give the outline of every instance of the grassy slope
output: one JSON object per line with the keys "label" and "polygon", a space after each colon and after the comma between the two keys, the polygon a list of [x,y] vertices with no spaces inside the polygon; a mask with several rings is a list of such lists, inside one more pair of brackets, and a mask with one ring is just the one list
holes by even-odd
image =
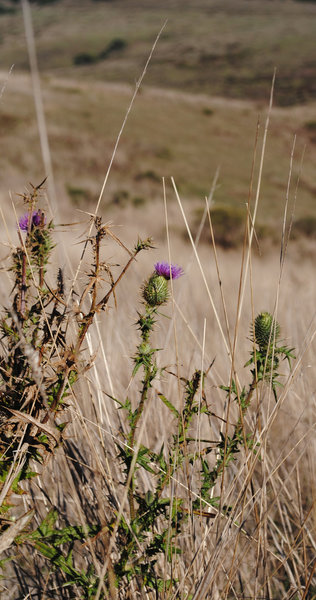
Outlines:
{"label": "grassy slope", "polygon": [[[128,44],[125,50],[89,67],[77,67],[77,74],[84,78],[133,83],[138,76],[140,68],[162,23],[168,20],[148,77],[149,85],[237,97],[262,99],[267,97],[274,67],[278,67],[278,81],[276,101],[285,105],[311,99],[315,93],[314,30],[316,8],[313,4],[262,0],[141,0],[117,0],[105,3],[88,0],[64,0],[56,4],[40,7],[36,5],[32,7],[41,70],[73,76],[73,57],[82,52],[98,55],[113,38],[122,38]],[[16,14],[0,16],[1,51],[0,68],[6,68],[13,63],[19,68],[27,68],[21,13],[18,8]]]}
{"label": "grassy slope", "polygon": [[[107,214],[114,215],[116,203],[120,211],[120,222],[124,222],[124,210],[129,217],[128,206],[139,205],[138,216],[146,221],[146,213],[143,209],[157,199],[161,205],[162,190],[161,177],[174,176],[183,199],[189,202],[192,216],[198,206],[203,206],[204,197],[208,195],[217,166],[221,169],[215,197],[216,202],[243,208],[247,200],[258,110],[251,102],[227,101],[200,96],[159,91],[145,88],[137,99],[125,129],[105,194],[103,207],[108,206]],[[44,102],[57,186],[61,204],[70,197],[73,207],[92,210],[98,195],[124,115],[132,94],[132,88],[107,84],[95,84],[64,81],[51,77],[43,81]],[[20,191],[27,181],[37,183],[43,178],[44,172],[40,156],[39,143],[30,83],[27,77],[13,74],[9,82],[2,100],[1,170],[3,174],[2,186],[4,190]],[[275,109],[272,116],[264,169],[261,206],[259,216],[261,221],[280,224],[285,200],[293,134],[298,133],[293,173],[292,200],[304,144],[309,143],[308,133],[304,128],[305,121],[312,119],[314,106],[303,108]],[[313,164],[315,160],[315,146],[310,143],[305,155],[296,211],[297,216],[315,214],[313,199]],[[265,110],[261,110],[262,125],[259,136],[262,140]]]}
{"label": "grassy slope", "polygon": [[[314,5],[293,2],[219,1],[163,1],[158,4],[150,0],[103,2],[66,0],[46,7],[32,6],[32,10],[44,98],[44,103],[59,198],[62,206],[71,199],[72,207],[93,210],[133,88],[127,85],[137,80],[158,30],[167,16],[168,22],[153,57],[144,82],[145,86],[137,99],[123,135],[104,197],[104,203],[112,217],[116,204],[120,210],[120,223],[129,222],[134,205],[138,207],[137,222],[144,230],[151,213],[142,209],[162,196],[161,177],[174,176],[182,197],[189,205],[193,221],[196,208],[203,205],[217,168],[221,169],[215,197],[216,202],[243,208],[247,200],[257,119],[261,118],[261,140],[273,66],[278,65],[275,102],[283,102],[284,80],[294,90],[298,76],[310,65]],[[4,194],[7,202],[7,190],[20,191],[27,180],[37,184],[45,175],[40,156],[39,141],[29,78],[20,74],[28,65],[21,11],[17,7],[16,14],[0,16],[2,81],[6,80],[8,69],[14,61],[15,67],[1,101],[1,146],[0,161]],[[258,218],[266,224],[281,224],[293,138],[297,133],[291,199],[303,149],[307,145],[296,210],[298,216],[315,215],[315,186],[313,176],[315,157],[314,133],[305,126],[314,119],[314,104],[273,109],[263,175],[262,200]],[[91,66],[73,67],[72,57],[79,52],[99,53],[115,36],[128,42],[125,50]],[[224,99],[213,94],[240,97],[245,99]],[[155,217],[154,235],[159,233]]]}

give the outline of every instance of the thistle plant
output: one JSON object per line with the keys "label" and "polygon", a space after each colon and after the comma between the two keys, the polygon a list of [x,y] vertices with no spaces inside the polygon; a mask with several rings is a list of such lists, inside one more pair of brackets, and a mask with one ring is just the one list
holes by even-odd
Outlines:
{"label": "thistle plant", "polygon": [[[46,275],[54,245],[52,237],[54,226],[40,206],[42,183],[37,187],[32,186],[31,191],[22,196],[27,209],[18,221],[17,232],[20,243],[13,252],[11,269],[14,279],[14,294],[12,304],[6,308],[0,322],[2,338],[0,362],[0,516],[9,512],[12,493],[22,494],[21,482],[36,476],[33,463],[45,464],[63,441],[63,432],[66,424],[65,413],[74,383],[90,365],[90,360],[85,358],[81,348],[96,314],[103,311],[118,285],[139,252],[151,246],[151,240],[139,240],[133,250],[128,252],[128,260],[116,279],[112,276],[110,267],[101,258],[101,241],[107,236],[120,243],[98,216],[93,221],[95,233],[85,243],[92,245],[93,257],[92,269],[87,275],[87,284],[76,303],[71,294],[66,295],[63,271],[59,267],[55,288],[47,283]],[[0,522],[0,535],[10,524],[10,519],[7,515],[5,520]],[[107,291],[103,289],[105,280],[104,273],[108,276]]]}
{"label": "thistle plant", "polygon": [[[250,367],[250,383],[242,388],[233,378],[223,389],[238,408],[237,417],[225,421],[226,431],[214,439],[196,439],[196,423],[200,420],[210,427],[210,417],[217,418],[210,408],[205,389],[206,374],[197,368],[190,376],[179,377],[183,387],[180,405],[160,391],[155,379],[162,375],[162,380],[174,375],[168,369],[157,365],[157,350],[152,341],[152,335],[162,315],[160,311],[170,299],[170,280],[178,280],[184,273],[180,266],[158,261],[142,288],[142,305],[136,323],[139,333],[139,342],[133,356],[132,378],[139,389],[135,398],[116,399],[110,396],[124,416],[116,439],[117,470],[120,474],[117,496],[125,488],[128,502],[122,508],[105,485],[102,523],[98,515],[85,524],[62,524],[62,515],[54,506],[36,527],[32,526],[33,510],[25,516],[20,528],[13,530],[11,498],[14,493],[24,493],[20,483],[35,477],[34,463],[42,465],[55,458],[55,450],[65,444],[66,416],[74,385],[91,366],[91,359],[84,356],[84,342],[96,316],[103,312],[131,264],[141,251],[152,247],[151,239],[138,240],[116,278],[101,256],[104,238],[118,241],[99,217],[93,217],[93,233],[84,244],[92,249],[92,262],[83,291],[76,295],[67,293],[63,271],[58,269],[55,288],[48,284],[46,277],[52,251],[54,227],[39,204],[41,184],[23,197],[28,209],[19,221],[18,232],[20,244],[14,252],[11,270],[15,279],[13,302],[1,319],[2,353],[0,360],[0,474],[1,486],[0,531],[8,540],[6,548],[28,546],[36,550],[47,570],[61,576],[62,585],[70,590],[70,597],[124,599],[130,591],[146,592],[149,598],[178,597],[179,582],[175,565],[182,551],[181,541],[195,524],[195,519],[216,518],[232,519],[230,506],[225,504],[223,476],[243,448],[250,452],[258,452],[254,432],[245,430],[244,419],[256,391],[262,386],[270,387],[276,400],[281,377],[279,367],[282,360],[292,361],[294,350],[280,343],[280,326],[269,312],[259,313],[251,327],[252,349],[246,367]],[[157,403],[162,402],[171,416],[168,443],[157,450],[143,444],[139,438],[148,403],[151,399]],[[106,548],[113,548],[108,554],[106,571],[101,575]],[[180,485],[175,493],[174,481]]]}
{"label": "thistle plant", "polygon": [[251,381],[248,387],[239,388],[236,381],[232,379],[229,386],[220,386],[227,394],[229,399],[233,399],[239,410],[239,416],[231,434],[222,435],[222,440],[217,444],[218,452],[217,460],[213,469],[209,469],[207,462],[203,461],[202,477],[204,482],[202,488],[204,500],[211,501],[210,492],[225,469],[231,461],[235,459],[241,448],[245,447],[249,450],[257,451],[254,435],[250,432],[246,434],[244,426],[244,417],[249,408],[255,391],[261,382],[270,387],[277,403],[277,388],[282,385],[278,368],[281,360],[288,360],[289,367],[294,356],[293,349],[279,343],[281,329],[279,324],[269,312],[260,312],[251,326],[253,349],[250,354],[250,358],[245,367],[252,365],[251,372]]}
{"label": "thistle plant", "polygon": [[[156,351],[150,344],[150,333],[152,332],[157,314],[158,307],[167,302],[169,297],[168,280],[173,279],[178,279],[183,273],[182,268],[176,265],[169,265],[167,262],[155,263],[155,271],[144,285],[143,290],[143,294],[145,309],[144,314],[139,314],[139,318],[137,324],[140,331],[141,342],[138,347],[134,360],[135,365],[133,372],[133,377],[142,366],[145,375],[142,381],[142,389],[139,403],[130,420],[130,431],[127,440],[132,451],[134,446],[136,430],[139,421],[143,412],[150,388],[158,370],[154,358]],[[134,483],[132,475],[129,492],[130,515],[133,520],[135,517],[134,498],[133,489]]]}
{"label": "thistle plant", "polygon": [[278,369],[281,360],[287,360],[290,367],[291,359],[295,358],[293,352],[294,349],[280,344],[280,326],[273,316],[268,312],[262,312],[255,318],[254,325],[251,325],[252,335],[252,339],[254,346],[250,359],[244,366],[253,365],[251,372],[253,376],[253,380],[251,386],[252,391],[256,388],[259,382],[265,380],[271,387],[276,402],[277,400],[277,387],[281,385]]}
{"label": "thistle plant", "polygon": [[[159,307],[167,302],[169,297],[168,279],[178,279],[183,273],[182,268],[165,262],[156,264],[154,272],[145,283],[142,289],[144,312],[138,315],[137,325],[140,332],[140,341],[134,359],[133,377],[142,368],[143,376],[139,402],[134,411],[128,398],[125,403],[119,405],[127,412],[129,428],[125,444],[119,447],[120,456],[125,466],[126,480],[128,484],[128,497],[131,525],[134,531],[137,532],[136,541],[131,538],[128,552],[124,551],[116,567],[122,573],[122,567],[126,568],[137,551],[137,543],[154,530],[157,520],[162,515],[167,516],[167,506],[171,501],[161,498],[162,487],[157,486],[156,495],[149,491],[142,495],[136,485],[135,478],[135,473],[140,466],[152,473],[156,472],[150,464],[155,461],[160,468],[165,466],[162,450],[158,457],[148,448],[141,446],[138,452],[135,468],[131,471],[132,467],[136,432],[147,401],[149,391],[158,372],[155,357],[157,350],[151,346],[150,336],[155,325]],[[163,534],[153,534],[147,546],[145,553],[151,559],[142,575],[149,586],[152,580],[153,570],[152,556],[165,552],[167,531]],[[123,534],[121,525],[119,535]],[[133,574],[137,575],[137,569]]]}

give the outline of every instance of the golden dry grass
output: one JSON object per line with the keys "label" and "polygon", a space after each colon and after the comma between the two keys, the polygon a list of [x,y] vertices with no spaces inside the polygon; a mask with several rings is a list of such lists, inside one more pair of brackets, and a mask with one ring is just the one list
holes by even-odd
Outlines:
{"label": "golden dry grass", "polygon": [[[308,252],[305,256],[290,244],[281,279],[279,252],[266,250],[260,258],[256,252],[252,258],[238,329],[238,341],[234,356],[235,368],[242,385],[250,380],[244,365],[251,349],[250,332],[251,315],[264,310],[273,311],[277,300],[277,317],[287,343],[296,348],[296,360],[293,366],[293,378],[282,363],[285,387],[279,393],[279,404],[275,404],[267,386],[261,388],[247,416],[246,428],[255,432],[261,446],[260,459],[241,453],[237,461],[229,467],[222,492],[224,503],[236,504],[235,525],[219,515],[215,520],[201,518],[179,541],[184,555],[173,564],[180,578],[179,597],[184,599],[191,593],[194,598],[302,598],[312,571],[311,555],[315,542],[315,378],[313,366],[315,359],[315,285],[313,256]],[[140,288],[144,278],[152,272],[154,261],[169,258],[166,242],[162,242],[158,248],[140,257],[117,293],[117,308],[112,305],[105,314],[101,314],[91,333],[87,354],[95,356],[94,365],[75,387],[68,413],[71,423],[67,430],[65,442],[31,486],[31,491],[24,497],[23,512],[35,505],[39,519],[53,506],[64,506],[63,513],[69,523],[81,523],[102,520],[103,477],[114,496],[120,493],[120,475],[116,458],[115,441],[122,425],[116,406],[107,394],[124,399],[127,393],[134,404],[138,400],[138,382],[130,379],[137,338],[135,323],[140,305]],[[231,361],[222,335],[210,299],[211,295],[222,329],[225,333],[225,322],[213,247],[204,245],[198,248],[199,265],[188,243],[171,235],[171,259],[183,266],[185,274],[174,286],[174,301],[160,311],[170,319],[162,318],[156,330],[154,345],[159,348],[158,364],[186,378],[197,368],[207,369],[213,363],[205,385],[206,400],[215,415],[225,418],[227,407],[224,393],[218,386],[229,383]],[[173,424],[166,408],[159,400],[156,392],[163,392],[178,408],[182,402],[175,379],[164,376],[153,388],[146,412],[145,428],[138,431],[143,442],[158,452],[163,441],[168,446]],[[218,250],[218,263],[231,340],[235,332],[242,252],[225,252]],[[222,422],[216,417],[195,422],[192,431],[197,438],[216,439],[223,428]],[[15,582],[13,598],[20,598],[18,590],[33,594],[36,599],[41,585],[36,575],[35,563],[19,587]],[[75,271],[79,258],[78,235],[71,230],[61,236],[65,254],[71,253]],[[103,246],[106,260],[119,262],[122,257],[108,242]],[[127,242],[138,234],[135,222],[126,229],[120,228],[120,238]],[[86,263],[82,265],[78,281],[79,289],[85,282],[84,272],[89,269],[89,254]],[[150,217],[164,227],[163,206],[160,215],[153,207]],[[247,468],[252,472],[252,489],[245,488],[245,496],[239,496],[247,479]],[[179,480],[176,493],[186,498],[188,493]],[[69,287],[73,276],[66,265],[66,282]],[[2,273],[2,289],[8,289],[7,277]],[[253,514],[254,504],[260,516],[256,525]],[[59,585],[56,579],[55,597],[59,598]],[[314,588],[312,583],[307,598],[312,598]],[[17,563],[23,566],[23,549]],[[54,586],[51,574],[47,591]],[[237,408],[231,407],[232,421]],[[142,485],[151,485],[145,476]]]}

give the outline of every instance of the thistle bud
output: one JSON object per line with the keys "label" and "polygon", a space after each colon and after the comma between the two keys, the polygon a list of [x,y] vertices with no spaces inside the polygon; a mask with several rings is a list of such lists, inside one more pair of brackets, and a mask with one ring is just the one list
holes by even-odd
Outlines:
{"label": "thistle bud", "polygon": [[277,340],[280,334],[280,327],[271,314],[267,312],[262,312],[256,317],[254,325],[254,337],[255,341],[258,345],[260,350],[267,350],[268,346],[272,344],[276,340]]}
{"label": "thistle bud", "polygon": [[152,306],[157,306],[162,304],[166,302],[169,296],[168,285],[167,281],[165,277],[154,273],[145,285],[143,289],[143,296],[148,305]]}
{"label": "thistle bud", "polygon": [[149,343],[145,342],[141,343],[138,349],[139,350],[139,354],[143,356],[147,356],[151,354],[152,353],[152,349]]}
{"label": "thistle bud", "polygon": [[180,266],[163,262],[159,262],[155,264],[155,271],[143,288],[143,296],[148,305],[152,307],[160,305],[166,302],[169,297],[168,284],[168,280],[173,279],[177,279],[183,275],[183,270]]}

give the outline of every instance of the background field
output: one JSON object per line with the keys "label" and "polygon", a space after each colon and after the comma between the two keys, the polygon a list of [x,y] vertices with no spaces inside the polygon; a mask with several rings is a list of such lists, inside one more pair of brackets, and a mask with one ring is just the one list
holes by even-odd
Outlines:
{"label": "background field", "polygon": [[[276,0],[223,0],[162,0],[158,3],[153,0],[115,0],[104,2],[89,0],[62,0],[42,6],[43,2],[33,4],[34,23],[41,72],[74,78],[74,58],[80,56],[91,64],[76,67],[77,76],[91,80],[116,81],[134,84],[155,37],[163,23],[168,20],[145,83],[151,86],[178,89],[188,92],[200,92],[228,97],[253,98],[265,101],[269,93],[273,68],[278,68],[278,80],[276,90],[276,103],[288,105],[313,99],[315,92],[314,31],[315,8],[314,3]],[[0,66],[6,68],[14,62],[17,69],[28,69],[20,7],[16,7],[14,13],[1,15],[1,53]],[[121,40],[121,46],[109,46],[114,40]],[[2,0],[1,4],[12,8],[13,4]]]}
{"label": "background field", "polygon": [[[274,68],[278,71],[263,176],[261,200],[258,219],[258,236],[269,235],[273,241],[282,222],[293,142],[296,135],[290,202],[293,203],[298,174],[300,178],[294,217],[300,221],[296,231],[315,235],[315,89],[315,64],[313,59],[315,7],[312,3],[246,0],[218,2],[214,1],[184,2],[142,2],[118,0],[107,2],[65,0],[43,6],[32,3],[32,12],[50,146],[60,207],[69,206],[72,213],[77,208],[91,210],[97,198],[125,112],[154,40],[162,24],[167,21],[122,138],[102,204],[103,213],[115,217],[118,209],[120,223],[129,222],[134,209],[137,223],[146,222],[147,207],[155,205],[155,215],[161,210],[162,178],[174,177],[184,202],[188,205],[190,222],[195,229],[216,172],[220,168],[214,201],[228,212],[230,228],[236,227],[236,241],[240,242],[240,224],[248,197],[257,126],[260,119],[259,144],[262,136]],[[44,169],[42,164],[31,83],[27,75],[29,69],[21,7],[4,1],[0,24],[2,82],[6,81],[10,67],[14,66],[1,101],[1,140],[2,202],[8,202],[8,190],[17,193],[27,180],[35,184],[43,179]],[[221,214],[216,229],[218,240],[222,240],[223,224]],[[80,54],[83,64],[73,64]],[[155,235],[159,234],[155,217]]]}

